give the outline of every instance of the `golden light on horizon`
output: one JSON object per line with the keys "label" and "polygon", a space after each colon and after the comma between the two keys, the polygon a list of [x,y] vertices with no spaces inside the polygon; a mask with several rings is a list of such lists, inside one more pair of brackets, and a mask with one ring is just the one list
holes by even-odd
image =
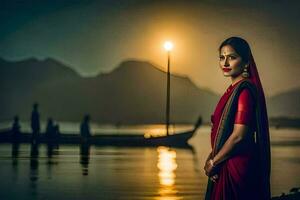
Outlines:
{"label": "golden light on horizon", "polygon": [[168,52],[172,50],[174,46],[172,42],[170,41],[165,41],[164,46],[165,50],[168,51]]}
{"label": "golden light on horizon", "polygon": [[[160,125],[159,127],[155,127],[148,129],[150,130],[145,131],[144,137],[147,138],[155,137],[166,136],[166,130],[165,125]],[[171,135],[175,133],[175,129],[174,126],[170,126],[169,129],[169,134]]]}

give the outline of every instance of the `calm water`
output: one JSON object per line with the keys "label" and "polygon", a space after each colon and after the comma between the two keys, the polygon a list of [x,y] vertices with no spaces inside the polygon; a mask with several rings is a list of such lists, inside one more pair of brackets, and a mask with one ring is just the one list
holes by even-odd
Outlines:
{"label": "calm water", "polygon": [[[44,145],[34,148],[27,144],[16,146],[9,144],[0,144],[0,172],[1,180],[0,199],[117,199],[143,199],[166,200],[189,199],[193,200],[203,199],[207,180],[202,168],[210,147],[209,138],[209,127],[204,127],[199,129],[195,137],[189,141],[195,150],[163,147],[154,148],[146,147],[131,148],[119,147],[84,147],[64,145],[51,149]],[[271,129],[273,145],[272,146],[272,175],[271,182],[273,195],[278,195],[284,192],[288,192],[290,188],[300,185],[300,146],[292,142],[296,141],[300,142],[300,130],[275,130]],[[155,131],[162,127],[158,126],[148,126],[130,127],[138,132],[151,129]],[[186,126],[178,126],[177,130],[187,128]]]}

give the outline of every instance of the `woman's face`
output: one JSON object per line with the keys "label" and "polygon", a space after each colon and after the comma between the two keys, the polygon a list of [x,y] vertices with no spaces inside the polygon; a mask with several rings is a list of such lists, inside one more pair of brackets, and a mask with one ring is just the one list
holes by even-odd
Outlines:
{"label": "woman's face", "polygon": [[236,77],[241,75],[245,66],[245,64],[242,60],[241,56],[239,56],[233,48],[229,45],[226,45],[222,47],[220,52],[219,63],[221,70],[222,70],[225,77]]}

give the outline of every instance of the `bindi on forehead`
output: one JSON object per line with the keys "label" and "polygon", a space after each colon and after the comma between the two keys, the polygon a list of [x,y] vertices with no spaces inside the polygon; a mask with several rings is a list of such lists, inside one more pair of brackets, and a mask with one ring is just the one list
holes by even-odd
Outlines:
{"label": "bindi on forehead", "polygon": [[235,52],[235,51],[231,46],[225,45],[227,46],[222,47],[221,52],[220,54],[226,56],[232,55],[237,56],[239,55]]}
{"label": "bindi on forehead", "polygon": [[237,53],[233,52],[221,52],[221,55],[228,56],[239,56]]}
{"label": "bindi on forehead", "polygon": [[240,56],[233,50],[228,50],[230,49],[226,50],[222,50],[220,54],[224,56]]}

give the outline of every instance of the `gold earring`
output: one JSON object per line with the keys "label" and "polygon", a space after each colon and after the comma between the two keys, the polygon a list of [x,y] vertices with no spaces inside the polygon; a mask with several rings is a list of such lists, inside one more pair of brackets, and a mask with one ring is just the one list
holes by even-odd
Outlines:
{"label": "gold earring", "polygon": [[249,77],[248,66],[249,65],[246,65],[242,73],[242,75],[244,78],[248,78]]}

